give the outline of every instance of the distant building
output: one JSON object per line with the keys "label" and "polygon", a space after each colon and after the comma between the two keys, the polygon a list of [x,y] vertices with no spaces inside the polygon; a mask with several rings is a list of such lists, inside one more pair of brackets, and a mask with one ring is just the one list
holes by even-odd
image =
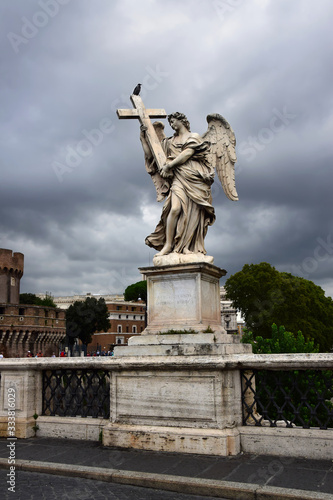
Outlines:
{"label": "distant building", "polygon": [[242,337],[244,332],[244,330],[246,327],[244,322],[243,321],[239,321],[237,322],[238,332],[241,337]]}
{"label": "distant building", "polygon": [[50,356],[54,353],[58,354],[60,344],[64,341],[66,333],[65,324],[65,312],[51,307],[19,304],[20,286],[20,280],[23,275],[24,265],[24,255],[20,253],[15,253],[7,249],[0,249],[0,351],[6,357],[26,357],[29,350],[31,355],[35,355],[40,352],[44,356]]}
{"label": "distant building", "polygon": [[[73,304],[77,301],[85,301],[87,297],[93,296],[97,298],[97,299],[101,297],[105,299],[106,303],[110,302],[119,301],[123,301],[124,299],[123,295],[116,294],[112,295],[93,295],[90,293],[86,293],[88,294],[54,297],[52,297],[53,301],[57,306],[58,308],[67,310],[69,306]],[[47,294],[37,294],[37,296],[41,298],[45,298]]]}
{"label": "distant building", "polygon": [[145,315],[146,313],[146,305],[143,301],[135,302],[118,301],[116,302],[109,302],[107,305],[109,312],[109,318],[111,326],[108,332],[97,332],[94,334],[92,343],[88,345],[88,350],[100,351],[107,350],[112,350],[116,345],[127,344],[130,337],[137,336],[141,334],[146,325]]}
{"label": "distant building", "polygon": [[237,318],[237,310],[232,305],[232,301],[226,299],[226,292],[223,286],[220,288],[221,310],[221,319],[222,325],[229,334],[235,334],[239,333],[238,323]]}
{"label": "distant building", "polygon": [[[52,297],[55,304],[60,308],[65,310],[76,301],[83,301],[92,296],[97,299],[102,298],[105,300],[109,313],[109,318],[111,325],[107,332],[98,332],[94,333],[92,341],[88,346],[88,352],[93,351],[106,351],[113,350],[114,346],[122,344],[127,344],[129,338],[133,336],[140,335],[146,325],[146,305],[143,301],[133,302],[124,301],[124,296],[119,294],[111,295],[97,295],[88,294],[84,295],[79,295],[60,297]],[[41,299],[46,295],[40,294]]]}

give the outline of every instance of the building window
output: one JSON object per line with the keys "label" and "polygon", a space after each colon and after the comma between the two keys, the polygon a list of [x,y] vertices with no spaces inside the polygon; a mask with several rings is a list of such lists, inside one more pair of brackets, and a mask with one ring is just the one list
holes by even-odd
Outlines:
{"label": "building window", "polygon": [[122,306],[118,306],[120,305],[116,306],[116,310],[121,310],[122,308]]}
{"label": "building window", "polygon": [[0,314],[5,314],[5,307],[0,307]]}
{"label": "building window", "polygon": [[129,333],[129,326],[126,326],[126,333]]}
{"label": "building window", "polygon": [[126,319],[130,318],[128,317],[130,316],[126,315]]}
{"label": "building window", "polygon": [[133,315],[133,320],[137,319],[136,318],[136,315]]}
{"label": "building window", "polygon": [[124,344],[124,337],[116,337],[116,344]]}
{"label": "building window", "polygon": [[136,310],[136,307],[132,307],[131,310],[134,311]]}
{"label": "building window", "polygon": [[121,315],[119,313],[118,318],[119,319],[121,319]]}
{"label": "building window", "polygon": [[19,308],[19,316],[24,316],[25,312],[25,309],[23,308]]}
{"label": "building window", "polygon": [[136,325],[133,325],[132,328],[132,333],[137,333],[137,329]]}
{"label": "building window", "polygon": [[11,277],[11,286],[15,286],[16,282],[14,277]]}
{"label": "building window", "polygon": [[122,333],[122,325],[118,325],[117,327],[117,331],[118,333]]}

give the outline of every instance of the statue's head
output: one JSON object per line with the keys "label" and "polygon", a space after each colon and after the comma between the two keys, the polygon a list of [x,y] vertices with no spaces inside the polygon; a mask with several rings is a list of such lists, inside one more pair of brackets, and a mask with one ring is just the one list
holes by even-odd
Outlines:
{"label": "statue's head", "polygon": [[169,125],[172,118],[180,121],[185,127],[189,132],[190,130],[190,124],[186,116],[183,114],[179,112],[175,112],[168,115],[168,117]]}

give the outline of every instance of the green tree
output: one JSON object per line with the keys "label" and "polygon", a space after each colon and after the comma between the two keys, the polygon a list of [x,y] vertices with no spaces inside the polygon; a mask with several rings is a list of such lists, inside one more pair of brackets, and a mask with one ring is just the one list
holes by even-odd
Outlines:
{"label": "green tree", "polygon": [[44,306],[53,307],[57,307],[55,303],[54,302],[52,295],[46,292],[45,298],[40,300],[42,301],[42,304]]}
{"label": "green tree", "polygon": [[124,298],[127,301],[136,301],[140,298],[145,302],[147,302],[147,281],[141,281],[130,285],[125,289]]}
{"label": "green tree", "polygon": [[79,338],[84,345],[86,352],[87,345],[91,342],[93,333],[97,331],[102,331],[106,332],[110,327],[109,315],[107,306],[103,298],[97,299],[94,297],[88,297],[83,301],[77,301],[68,308],[66,312],[66,332],[70,346],[73,346],[75,338]]}
{"label": "green tree", "polygon": [[56,308],[57,307],[53,300],[53,298],[51,294],[46,293],[46,295],[44,299],[38,298],[35,294],[31,293],[24,293],[20,294],[19,299],[20,304],[33,305],[37,305]]}
{"label": "green tree", "polygon": [[21,293],[19,297],[19,302],[20,304],[33,305],[37,305],[37,301],[40,300],[35,294],[31,293]]}
{"label": "green tree", "polygon": [[295,334],[300,330],[306,340],[313,339],[319,344],[320,351],[330,351],[333,347],[333,302],[330,297],[326,297],[323,289],[312,282],[303,278],[293,276],[292,274],[278,271],[268,263],[263,262],[259,264],[246,264],[241,271],[228,278],[225,285],[227,296],[232,301],[234,306],[243,314],[246,325],[253,333],[254,337],[260,336],[264,338],[271,337],[271,324],[284,325],[287,330]]}
{"label": "green tree", "polygon": [[253,353],[258,354],[268,354],[291,353],[315,353],[319,352],[319,348],[315,344],[313,340],[305,340],[305,339],[301,331],[298,331],[296,335],[291,332],[287,332],[283,325],[278,328],[276,324],[273,324],[271,328],[271,338],[264,338],[258,335],[254,339],[253,331],[245,330],[241,341],[244,343],[250,343],[252,346]]}

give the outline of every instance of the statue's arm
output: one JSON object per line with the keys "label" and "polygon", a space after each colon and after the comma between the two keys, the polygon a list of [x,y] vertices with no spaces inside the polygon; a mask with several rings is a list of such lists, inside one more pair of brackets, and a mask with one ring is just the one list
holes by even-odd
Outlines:
{"label": "statue's arm", "polygon": [[174,168],[179,166],[185,163],[192,157],[194,153],[194,149],[190,148],[187,148],[181,152],[177,157],[163,166],[161,172],[160,172],[162,176],[166,178],[170,176],[170,170]]}
{"label": "statue's arm", "polygon": [[194,149],[190,148],[186,148],[188,149],[183,150],[177,157],[167,164],[167,165],[169,168],[173,168],[183,164],[187,161],[192,157],[194,153]]}

